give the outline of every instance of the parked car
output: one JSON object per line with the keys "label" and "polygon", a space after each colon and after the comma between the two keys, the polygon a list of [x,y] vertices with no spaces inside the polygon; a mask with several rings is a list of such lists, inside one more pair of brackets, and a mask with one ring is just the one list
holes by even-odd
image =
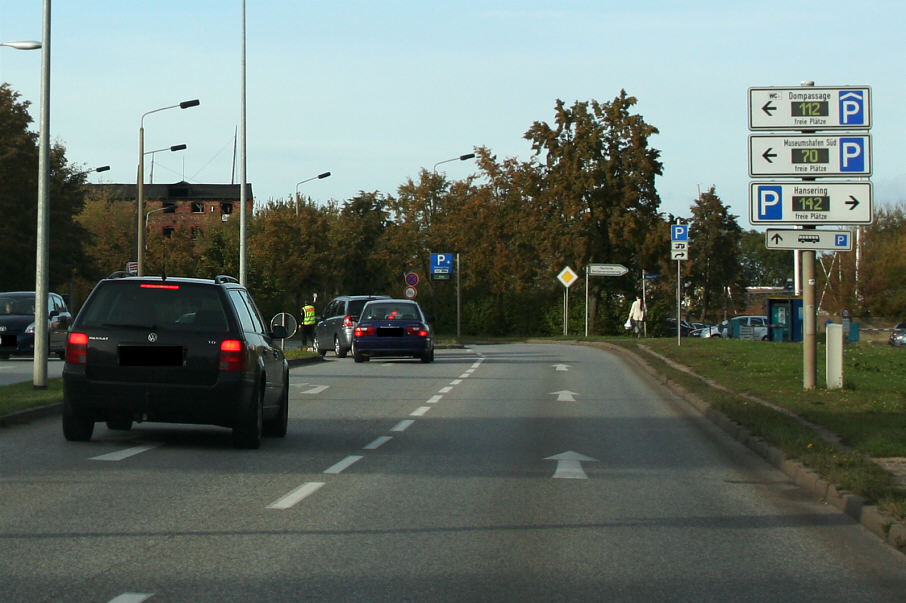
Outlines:
{"label": "parked car", "polygon": [[906,321],[904,321],[899,323],[894,327],[888,340],[889,345],[900,347],[906,347]]}
{"label": "parked car", "polygon": [[433,330],[417,302],[411,300],[388,299],[367,302],[363,308],[354,332],[352,347],[353,358],[357,362],[364,362],[375,356],[390,357],[412,356],[426,363],[434,361],[434,351]]}
{"label": "parked car", "polygon": [[387,295],[343,295],[335,298],[329,303],[320,317],[315,327],[314,349],[323,357],[329,349],[333,350],[337,358],[345,358],[351,347],[353,339],[353,330],[363,307],[368,301],[380,299],[391,299]]}
{"label": "parked car", "polygon": [[733,323],[738,324],[739,334],[739,338],[766,341],[768,338],[768,329],[769,321],[767,316],[753,315],[742,315],[731,318],[728,323],[722,330],[722,337],[734,337],[734,331]]}
{"label": "parked car", "polygon": [[[0,293],[0,358],[7,359],[12,355],[34,355],[35,307],[35,291],[20,291]],[[65,357],[66,334],[72,320],[68,307],[62,297],[55,293],[49,293],[47,306],[48,318],[48,355],[55,354],[61,359]]]}
{"label": "parked car", "polygon": [[[677,331],[676,322],[675,318],[670,317],[665,319],[664,320],[665,329],[667,336],[676,337]],[[691,323],[681,319],[680,326],[680,335],[683,337],[689,336],[695,330]]]}
{"label": "parked car", "polygon": [[233,277],[219,276],[212,280],[145,276],[124,277],[119,274],[98,282],[74,321],[68,337],[63,375],[63,433],[67,440],[90,441],[96,421],[105,421],[109,429],[130,430],[134,422],[150,421],[217,425],[231,428],[236,447],[257,449],[263,436],[284,437],[287,431],[289,379],[287,362],[276,340],[286,337],[284,326],[267,327],[248,291]]}
{"label": "parked car", "polygon": [[690,335],[702,338],[721,338],[723,326],[721,325],[705,325],[693,331]]}

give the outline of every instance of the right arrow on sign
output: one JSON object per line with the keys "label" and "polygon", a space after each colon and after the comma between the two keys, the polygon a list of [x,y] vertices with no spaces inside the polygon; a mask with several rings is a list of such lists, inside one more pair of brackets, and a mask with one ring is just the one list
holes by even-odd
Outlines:
{"label": "right arrow on sign", "polygon": [[849,200],[845,202],[849,207],[851,211],[855,209],[860,203],[856,198],[851,195],[850,194]]}

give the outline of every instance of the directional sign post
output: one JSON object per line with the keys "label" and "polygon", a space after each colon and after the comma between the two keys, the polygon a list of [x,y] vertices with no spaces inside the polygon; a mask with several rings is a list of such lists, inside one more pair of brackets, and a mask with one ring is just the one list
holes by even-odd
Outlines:
{"label": "directional sign post", "polygon": [[589,321],[589,284],[588,282],[589,276],[623,276],[629,272],[628,268],[619,264],[587,264],[586,269],[585,310],[585,336],[588,337]]}
{"label": "directional sign post", "polygon": [[843,224],[870,224],[872,220],[872,186],[870,182],[751,182],[750,187],[750,221],[754,224],[838,225]]}
{"label": "directional sign post", "polygon": [[766,248],[771,249],[800,250],[805,249],[836,251],[852,251],[853,235],[852,231],[781,229],[767,229],[765,233]]}
{"label": "directional sign post", "polygon": [[680,262],[684,260],[688,259],[688,244],[689,238],[688,225],[679,223],[679,218],[676,224],[671,224],[671,260],[677,260],[677,278],[676,303],[677,346],[681,345],[681,331],[680,327],[681,321],[681,277]]}
{"label": "directional sign post", "polygon": [[568,321],[568,293],[569,287],[573,285],[578,279],[578,275],[568,266],[565,266],[557,276],[558,279],[564,287],[564,301],[563,324],[563,336],[567,335]]}
{"label": "directional sign post", "polygon": [[871,88],[863,86],[823,87],[806,86],[790,88],[778,87],[749,88],[749,130],[866,130],[871,128]]}
{"label": "directional sign post", "polygon": [[750,135],[749,140],[749,175],[755,177],[781,177],[786,176],[803,178],[848,176],[853,177],[862,177],[871,175],[871,136],[866,134],[832,135],[807,134],[809,135]]}

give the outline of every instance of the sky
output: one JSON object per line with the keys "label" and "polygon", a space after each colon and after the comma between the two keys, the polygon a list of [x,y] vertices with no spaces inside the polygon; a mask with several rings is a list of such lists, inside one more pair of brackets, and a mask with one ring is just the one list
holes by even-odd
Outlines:
{"label": "sky", "polygon": [[[745,229],[750,228],[748,190],[748,88],[797,85],[809,79],[819,86],[869,85],[872,89],[872,157],[875,206],[906,201],[906,46],[902,35],[906,6],[902,0],[718,1],[591,0],[458,2],[246,0],[247,175],[257,204],[293,198],[298,183],[330,170],[332,176],[299,185],[300,192],[318,203],[348,200],[362,191],[396,195],[398,187],[441,162],[486,146],[500,161],[513,157],[526,162],[534,156],[524,134],[535,121],[553,122],[556,101],[612,101],[622,89],[639,100],[634,110],[660,131],[648,143],[662,152],[663,174],[656,181],[664,212],[686,217],[698,193],[712,187]],[[110,164],[110,171],[88,176],[91,183],[135,183],[143,113],[198,98],[199,107],[159,111],[144,117],[145,152],[186,144],[186,151],[149,153],[145,162],[146,182],[155,182],[230,183],[234,173],[234,145],[241,114],[242,0],[56,1],[52,9],[50,119],[51,139],[66,146],[68,160],[86,169]],[[0,78],[30,102],[35,130],[39,121],[41,52],[0,47]],[[0,0],[0,42],[41,39],[43,0]],[[436,167],[453,181],[478,173],[474,161],[452,161]]]}

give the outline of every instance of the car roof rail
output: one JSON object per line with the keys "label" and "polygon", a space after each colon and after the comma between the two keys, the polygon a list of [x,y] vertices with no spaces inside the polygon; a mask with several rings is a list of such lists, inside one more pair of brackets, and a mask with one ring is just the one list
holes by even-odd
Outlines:
{"label": "car roof rail", "polygon": [[239,280],[232,276],[228,275],[221,274],[214,277],[214,282],[218,284],[227,283],[239,283]]}
{"label": "car roof rail", "polygon": [[107,276],[108,279],[126,278],[132,275],[129,272],[125,271],[115,271]]}

